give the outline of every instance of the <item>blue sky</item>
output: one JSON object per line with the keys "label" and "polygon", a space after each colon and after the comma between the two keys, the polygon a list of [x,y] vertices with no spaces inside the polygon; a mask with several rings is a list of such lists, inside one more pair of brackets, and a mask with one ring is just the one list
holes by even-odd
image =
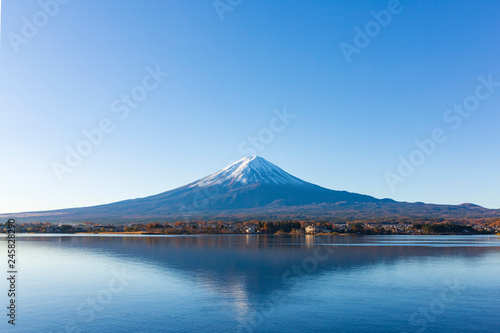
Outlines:
{"label": "blue sky", "polygon": [[[3,0],[0,69],[0,185],[0,213],[94,205],[159,193],[189,183],[247,155],[253,137],[258,137],[258,154],[300,178],[329,188],[409,201],[457,204],[471,202],[491,208],[500,208],[500,173],[499,126],[500,87],[495,87],[463,121],[457,130],[443,118],[448,109],[474,95],[482,77],[500,83],[500,46],[498,42],[500,2],[494,1],[370,1],[226,1],[218,2],[219,13],[213,1],[107,1]],[[417,148],[415,141],[430,139],[435,128],[441,128],[447,137],[408,175],[399,175],[400,157],[407,160]],[[69,149],[87,148],[83,132],[98,128],[104,119],[108,130],[74,168],[65,162]],[[369,38],[369,45],[360,44],[347,61],[340,44],[355,46],[356,26]],[[133,92],[141,99],[125,114],[122,96]],[[372,13],[393,8],[389,23],[377,24]],[[285,110],[292,115],[284,124],[272,119]],[[402,178],[391,187],[386,179],[388,172]],[[150,72],[168,73],[155,82]],[[143,81],[155,88],[145,91]]]}

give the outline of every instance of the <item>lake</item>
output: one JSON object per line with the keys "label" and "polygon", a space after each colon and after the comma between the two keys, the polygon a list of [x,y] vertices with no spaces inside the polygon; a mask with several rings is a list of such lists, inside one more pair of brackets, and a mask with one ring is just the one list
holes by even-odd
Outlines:
{"label": "lake", "polygon": [[[275,236],[253,235],[177,236],[17,235],[18,268],[16,328],[7,324],[7,281],[1,284],[3,300],[0,331],[35,332],[445,332],[500,332],[500,236]],[[0,238],[5,271],[7,259],[5,238]]]}

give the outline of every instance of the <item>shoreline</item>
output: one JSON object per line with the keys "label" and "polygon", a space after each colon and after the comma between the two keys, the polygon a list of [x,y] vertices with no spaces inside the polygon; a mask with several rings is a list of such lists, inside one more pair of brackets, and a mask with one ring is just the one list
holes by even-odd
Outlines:
{"label": "shoreline", "polygon": [[434,233],[430,234],[412,233],[374,234],[341,233],[319,233],[309,234],[287,233],[183,233],[175,234],[155,233],[144,231],[135,231],[133,232],[86,232],[64,233],[58,233],[50,232],[42,233],[26,232],[16,233],[19,235],[134,235],[157,236],[199,236],[203,235],[212,236],[230,235],[273,236],[284,236],[282,235],[291,236],[404,236],[402,235],[409,236],[475,236],[479,235],[492,236],[500,236],[500,233]]}

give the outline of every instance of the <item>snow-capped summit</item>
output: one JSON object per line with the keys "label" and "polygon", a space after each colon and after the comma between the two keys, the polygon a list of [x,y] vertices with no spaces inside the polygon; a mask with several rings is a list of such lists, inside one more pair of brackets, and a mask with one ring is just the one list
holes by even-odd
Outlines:
{"label": "snow-capped summit", "polygon": [[100,223],[104,221],[120,221],[127,223],[152,219],[161,219],[170,221],[261,220],[308,219],[331,219],[352,220],[361,219],[405,217],[412,218],[419,216],[424,218],[450,216],[461,218],[465,216],[499,218],[500,210],[491,210],[467,204],[459,206],[431,205],[396,202],[389,199],[378,199],[365,195],[343,191],[332,190],[298,179],[261,157],[246,157],[217,172],[192,183],[167,191],[155,195],[97,206],[42,212],[32,212],[4,215],[4,218],[23,218],[27,221],[52,222],[57,221],[66,223],[70,222],[96,221]]}
{"label": "snow-capped summit", "polygon": [[291,185],[296,186],[307,186],[312,185],[293,176],[261,157],[256,156],[252,157],[246,157],[213,174],[199,180],[190,185],[190,187],[203,187],[215,185],[235,185],[239,183],[244,185],[257,184]]}

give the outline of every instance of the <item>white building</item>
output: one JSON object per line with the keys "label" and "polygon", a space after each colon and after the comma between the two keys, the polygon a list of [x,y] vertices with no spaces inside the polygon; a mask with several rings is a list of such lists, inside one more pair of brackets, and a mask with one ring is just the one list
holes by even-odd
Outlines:
{"label": "white building", "polygon": [[307,234],[311,234],[316,233],[320,231],[318,227],[315,225],[308,225],[307,227],[306,225],[305,232]]}

